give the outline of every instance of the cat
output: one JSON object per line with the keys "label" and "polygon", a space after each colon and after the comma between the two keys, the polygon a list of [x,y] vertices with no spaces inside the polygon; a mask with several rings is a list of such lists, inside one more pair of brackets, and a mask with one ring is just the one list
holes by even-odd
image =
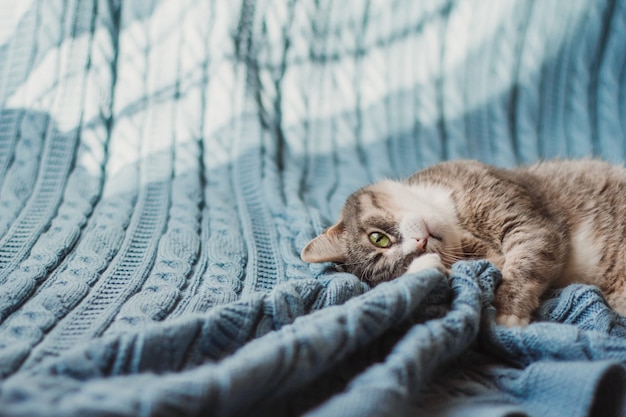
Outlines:
{"label": "cat", "polygon": [[503,280],[494,297],[498,323],[511,327],[528,325],[546,290],[577,282],[596,285],[601,289],[611,307],[626,316],[626,168],[593,159],[579,160],[554,160],[508,169],[497,168],[477,161],[457,160],[439,163],[417,172],[404,181],[384,180],[361,189],[349,196],[336,223],[306,245],[300,256],[305,262],[336,262],[340,268],[374,284],[393,279],[405,273],[434,268],[446,273],[455,261],[467,259],[487,259],[502,271]]}

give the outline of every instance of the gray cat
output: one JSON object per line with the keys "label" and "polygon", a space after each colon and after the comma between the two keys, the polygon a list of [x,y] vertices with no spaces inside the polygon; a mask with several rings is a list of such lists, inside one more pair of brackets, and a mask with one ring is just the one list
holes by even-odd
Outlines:
{"label": "gray cat", "polygon": [[526,325],[540,302],[541,295],[550,287],[561,287],[573,282],[593,284],[601,289],[612,308],[626,316],[626,169],[596,160],[553,161],[507,170],[472,161],[450,161],[434,165],[413,175],[404,181],[385,180],[361,189],[349,196],[337,222],[305,247],[300,257],[307,262],[336,262],[344,270],[373,283],[390,280],[410,271],[437,268],[445,273],[456,260],[486,258],[502,270],[503,281],[496,294],[497,322],[509,326]]}

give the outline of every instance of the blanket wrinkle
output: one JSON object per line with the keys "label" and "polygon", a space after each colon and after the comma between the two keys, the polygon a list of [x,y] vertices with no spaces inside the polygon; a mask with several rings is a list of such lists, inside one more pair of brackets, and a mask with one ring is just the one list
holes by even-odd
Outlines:
{"label": "blanket wrinkle", "polygon": [[455,357],[468,347],[478,332],[480,313],[480,297],[479,286],[474,278],[465,274],[460,265],[456,265],[450,282],[454,295],[450,312],[445,317],[414,326],[389,354],[384,364],[374,365],[352,381],[343,394],[333,397],[330,401],[307,415],[353,415],[390,416],[406,414],[410,399],[424,383],[428,381],[435,367]]}
{"label": "blanket wrinkle", "polygon": [[485,261],[457,262],[448,278],[429,270],[374,287],[327,264],[306,265],[298,256],[304,245],[335,220],[347,196],[359,187],[384,177],[402,179],[422,167],[447,159],[472,158],[504,167],[548,158],[597,157],[622,165],[626,159],[626,0],[568,1],[401,0],[394,2],[307,0],[210,1],[6,0],[0,3],[0,416],[361,415],[498,416],[625,416],[626,319],[612,311],[597,288],[577,283],[547,294],[532,324],[522,329],[497,327],[492,300],[502,275]]}
{"label": "blanket wrinkle", "polygon": [[[437,273],[418,277],[413,275],[381,286],[372,291],[341,306],[323,308],[313,315],[307,315],[276,332],[268,332],[265,337],[246,343],[257,336],[258,328],[245,331],[235,324],[232,329],[236,332],[241,348],[220,363],[210,362],[178,374],[165,373],[162,378],[177,386],[185,381],[180,375],[196,376],[196,382],[215,395],[206,405],[213,404],[217,415],[238,415],[250,412],[252,404],[265,396],[269,399],[284,390],[290,390],[319,373],[330,368],[350,352],[372,340],[398,321],[405,320],[428,294],[430,288],[441,290],[443,275]],[[167,370],[179,369],[178,359],[163,353],[162,343],[156,344],[144,339],[151,334],[140,334],[133,337],[124,336],[122,340],[111,339],[93,343],[89,350],[69,352],[68,357],[31,371],[45,387],[46,381],[54,376],[62,377],[65,381],[56,391],[82,390],[84,381],[109,374],[114,377],[118,372],[131,380],[135,388],[142,391],[149,379],[143,372],[155,372],[154,366],[163,367],[168,358],[176,359],[176,365]],[[184,339],[195,348],[204,350],[198,354],[187,352],[186,356],[206,358],[209,347],[193,339],[202,338],[210,343],[215,339],[215,331],[197,331],[191,333],[179,324],[171,328],[175,334],[155,328],[151,337],[164,342],[163,337],[168,334],[179,343]],[[224,314],[232,320],[234,311],[232,306],[225,306],[220,309],[222,313],[199,318],[186,326],[224,325]],[[256,297],[253,303],[242,300],[238,305],[243,310],[235,313],[241,319],[250,316],[250,311],[265,315],[270,310]],[[27,396],[17,378],[15,386],[8,379],[6,396],[17,396],[13,391],[18,390],[21,396]],[[231,395],[241,395],[242,390],[247,393],[247,401],[227,401]],[[110,392],[98,391],[106,387],[95,388],[104,401],[111,401]],[[397,314],[388,315],[385,306],[393,309]],[[294,346],[293,340],[310,340]],[[282,358],[277,368],[273,356]],[[264,296],[265,301],[274,301],[275,297]],[[219,404],[230,404],[228,409],[221,409]],[[316,334],[318,338],[305,337],[307,333]],[[300,372],[288,372],[295,365]],[[180,331],[185,331],[186,337],[181,338]],[[49,388],[48,395],[53,396],[53,389]],[[221,345],[220,349],[232,349]],[[85,395],[97,395],[86,391]],[[142,401],[139,394],[136,401]],[[254,376],[247,375],[251,371]]]}

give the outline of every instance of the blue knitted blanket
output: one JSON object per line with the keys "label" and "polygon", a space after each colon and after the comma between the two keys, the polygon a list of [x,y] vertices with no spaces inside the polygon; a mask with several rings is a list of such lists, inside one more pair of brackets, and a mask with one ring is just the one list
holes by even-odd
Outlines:
{"label": "blue knitted blanket", "polygon": [[626,320],[610,310],[596,287],[575,284],[547,295],[538,314],[540,321],[513,330],[495,325],[492,301],[500,272],[485,261],[456,263],[449,278],[434,271],[406,275],[373,288],[329,265],[307,265],[298,256],[305,243],[334,221],[347,195],[363,184],[385,177],[403,177],[434,162],[456,158],[473,158],[505,167],[542,158],[596,156],[620,164],[626,157],[626,0],[457,1],[205,0],[156,1],[75,0],[4,0],[0,6],[0,416],[409,416],[626,416]]}

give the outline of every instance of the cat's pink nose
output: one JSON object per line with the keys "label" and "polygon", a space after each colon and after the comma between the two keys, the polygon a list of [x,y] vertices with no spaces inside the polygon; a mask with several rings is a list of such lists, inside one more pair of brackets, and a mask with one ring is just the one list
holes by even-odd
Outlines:
{"label": "cat's pink nose", "polygon": [[417,250],[418,248],[421,252],[425,251],[425,250],[427,243],[427,238],[416,238],[415,240],[417,243]]}

